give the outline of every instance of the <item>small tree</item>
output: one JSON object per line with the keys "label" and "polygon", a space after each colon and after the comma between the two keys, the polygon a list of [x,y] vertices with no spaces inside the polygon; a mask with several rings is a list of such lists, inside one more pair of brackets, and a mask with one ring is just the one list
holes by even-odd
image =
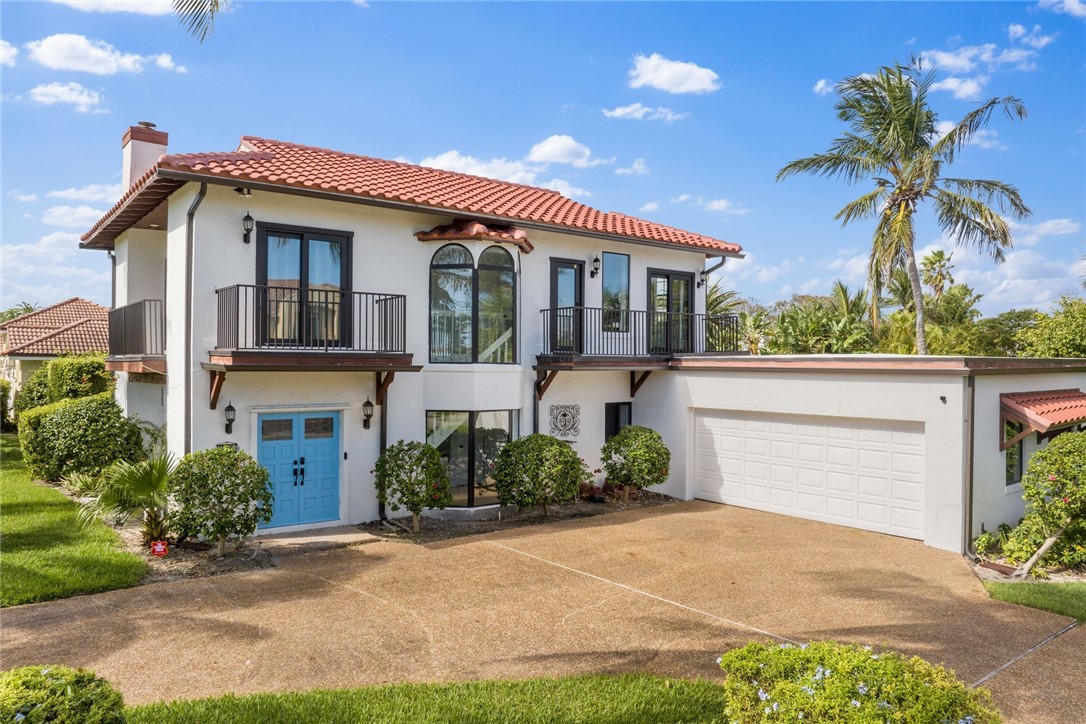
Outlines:
{"label": "small tree", "polygon": [[568,444],[548,435],[537,433],[509,442],[499,453],[495,471],[495,483],[501,505],[515,505],[520,509],[542,504],[544,516],[549,514],[549,505],[575,498],[582,482],[588,482],[591,478],[584,462]]}
{"label": "small tree", "polygon": [[80,524],[88,525],[98,518],[112,517],[122,521],[137,513],[142,516],[141,533],[145,544],[164,539],[168,531],[167,509],[169,479],[176,466],[172,456],[165,454],[147,460],[134,463],[119,461],[110,466],[105,472],[96,497],[82,506],[79,516]]}
{"label": "small tree", "polygon": [[411,512],[413,532],[418,533],[420,529],[420,513],[427,508],[442,510],[452,503],[452,497],[450,481],[439,451],[431,445],[416,441],[406,442],[401,440],[387,448],[377,461],[375,467],[375,479],[378,500],[386,504],[394,511],[399,511],[401,507]]}
{"label": "small tree", "polygon": [[659,433],[645,426],[629,425],[607,441],[601,449],[601,459],[603,468],[609,482],[614,486],[623,485],[622,503],[628,502],[630,488],[647,488],[667,482],[671,456],[670,452]]}
{"label": "small tree", "polygon": [[198,536],[217,541],[218,555],[224,555],[226,539],[231,536],[245,537],[252,534],[259,523],[269,521],[273,513],[273,498],[268,471],[245,452],[226,447],[209,449],[185,455],[172,474],[172,498],[179,508],[172,516],[172,523],[181,536]]}
{"label": "small tree", "polygon": [[1028,468],[1022,479],[1023,495],[1027,503],[1026,521],[1041,527],[1046,537],[1039,549],[1015,572],[1014,577],[1025,578],[1072,524],[1086,518],[1086,432],[1068,432],[1057,437],[1045,448],[1037,452],[1031,457]]}

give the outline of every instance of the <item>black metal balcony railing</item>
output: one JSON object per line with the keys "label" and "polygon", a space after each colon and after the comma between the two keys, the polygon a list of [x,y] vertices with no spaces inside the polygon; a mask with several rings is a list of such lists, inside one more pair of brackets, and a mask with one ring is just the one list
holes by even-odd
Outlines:
{"label": "black metal balcony railing", "polygon": [[235,285],[217,290],[217,350],[326,350],[350,352],[402,353],[405,349],[406,296],[400,295],[261,285]]}
{"label": "black metal balcony railing", "polygon": [[545,355],[572,355],[614,357],[668,357],[678,354],[733,353],[739,352],[739,328],[737,315],[712,315],[688,313],[605,309],[581,307],[564,307],[542,310]]}
{"label": "black metal balcony railing", "polygon": [[164,333],[165,325],[163,300],[143,300],[110,311],[108,320],[109,348],[109,356],[164,356]]}

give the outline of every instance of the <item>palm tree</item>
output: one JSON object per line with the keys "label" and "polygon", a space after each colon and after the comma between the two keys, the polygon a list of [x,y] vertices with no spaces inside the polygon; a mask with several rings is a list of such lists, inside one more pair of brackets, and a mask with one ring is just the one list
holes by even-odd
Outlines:
{"label": "palm tree", "polygon": [[172,0],[172,6],[181,23],[186,26],[190,34],[201,42],[213,31],[215,16],[229,10],[229,0]]}
{"label": "palm tree", "polygon": [[714,281],[708,288],[706,292],[706,314],[710,316],[733,314],[746,303],[735,290],[725,290],[721,288],[719,281]]}
{"label": "palm tree", "polygon": [[79,521],[85,525],[99,518],[112,518],[119,523],[136,514],[142,517],[141,531],[145,543],[165,538],[168,528],[167,512],[169,479],[175,467],[174,459],[167,454],[160,454],[148,460],[133,463],[118,461],[106,470],[96,498],[83,504],[79,514]]}
{"label": "palm tree", "polygon": [[996,108],[1002,109],[1011,120],[1026,118],[1027,110],[1018,97],[991,98],[969,113],[941,138],[936,129],[936,115],[927,104],[934,73],[922,75],[917,61],[910,66],[885,66],[877,74],[852,76],[838,83],[837,115],[850,129],[832,143],[828,151],[788,163],[777,173],[777,181],[803,172],[841,178],[850,183],[873,181],[875,188],[843,207],[836,216],[844,225],[859,219],[876,219],[868,272],[873,316],[885,281],[896,267],[906,267],[916,310],[917,354],[928,354],[923,322],[923,293],[916,261],[914,214],[921,203],[930,199],[937,221],[945,234],[959,243],[974,245],[1000,262],[1013,241],[1007,222],[990,204],[1020,220],[1031,213],[1014,186],[998,181],[942,177],[943,165],[949,165],[977,132],[986,126]]}
{"label": "palm tree", "polygon": [[937,300],[942,297],[945,289],[955,283],[950,270],[954,267],[951,263],[952,253],[948,255],[942,250],[936,250],[923,257],[921,264],[921,270],[923,274],[922,282],[931,288],[933,297]]}

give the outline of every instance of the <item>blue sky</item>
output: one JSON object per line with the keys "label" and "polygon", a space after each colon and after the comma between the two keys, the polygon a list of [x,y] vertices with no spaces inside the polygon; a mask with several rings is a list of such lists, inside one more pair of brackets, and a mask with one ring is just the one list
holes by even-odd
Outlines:
{"label": "blue sky", "polygon": [[77,294],[109,304],[109,271],[105,253],[77,250],[78,238],[120,195],[120,138],[126,126],[148,119],[170,134],[170,152],[234,150],[241,135],[254,135],[483,174],[557,189],[597,208],[632,214],[740,243],[749,256],[725,266],[724,283],[766,305],[797,292],[826,293],[836,277],[854,287],[863,283],[871,226],[862,222],[843,229],[832,219],[838,209],[865,189],[811,176],[775,183],[777,169],[796,158],[824,150],[841,129],[833,110],[835,81],[917,55],[939,73],[932,102],[942,121],[957,120],[983,99],[1011,94],[1024,100],[1031,114],[1023,123],[999,116],[952,167],[958,177],[995,178],[1015,184],[1035,214],[1015,228],[1015,247],[1002,265],[944,239],[930,217],[922,214],[918,248],[954,250],[954,275],[985,295],[979,306],[987,316],[1026,305],[1044,309],[1063,292],[1078,292],[1086,239],[1086,8],[1081,0],[1043,0],[1039,3],[453,3],[267,2],[236,0],[203,45],[189,37],[169,12],[169,0],[68,0],[0,3],[0,61],[3,264],[2,308],[23,300],[45,305]]}

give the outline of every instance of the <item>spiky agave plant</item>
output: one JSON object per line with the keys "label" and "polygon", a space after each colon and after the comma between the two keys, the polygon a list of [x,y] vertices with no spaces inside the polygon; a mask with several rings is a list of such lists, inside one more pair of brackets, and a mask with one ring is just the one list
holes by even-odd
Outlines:
{"label": "spiky agave plant", "polygon": [[118,460],[105,471],[98,496],[83,504],[79,517],[81,524],[86,525],[98,519],[111,519],[118,524],[135,515],[141,515],[141,533],[145,543],[163,539],[168,532],[169,525],[167,515],[169,478],[175,467],[175,461],[171,455],[163,454],[135,463]]}

